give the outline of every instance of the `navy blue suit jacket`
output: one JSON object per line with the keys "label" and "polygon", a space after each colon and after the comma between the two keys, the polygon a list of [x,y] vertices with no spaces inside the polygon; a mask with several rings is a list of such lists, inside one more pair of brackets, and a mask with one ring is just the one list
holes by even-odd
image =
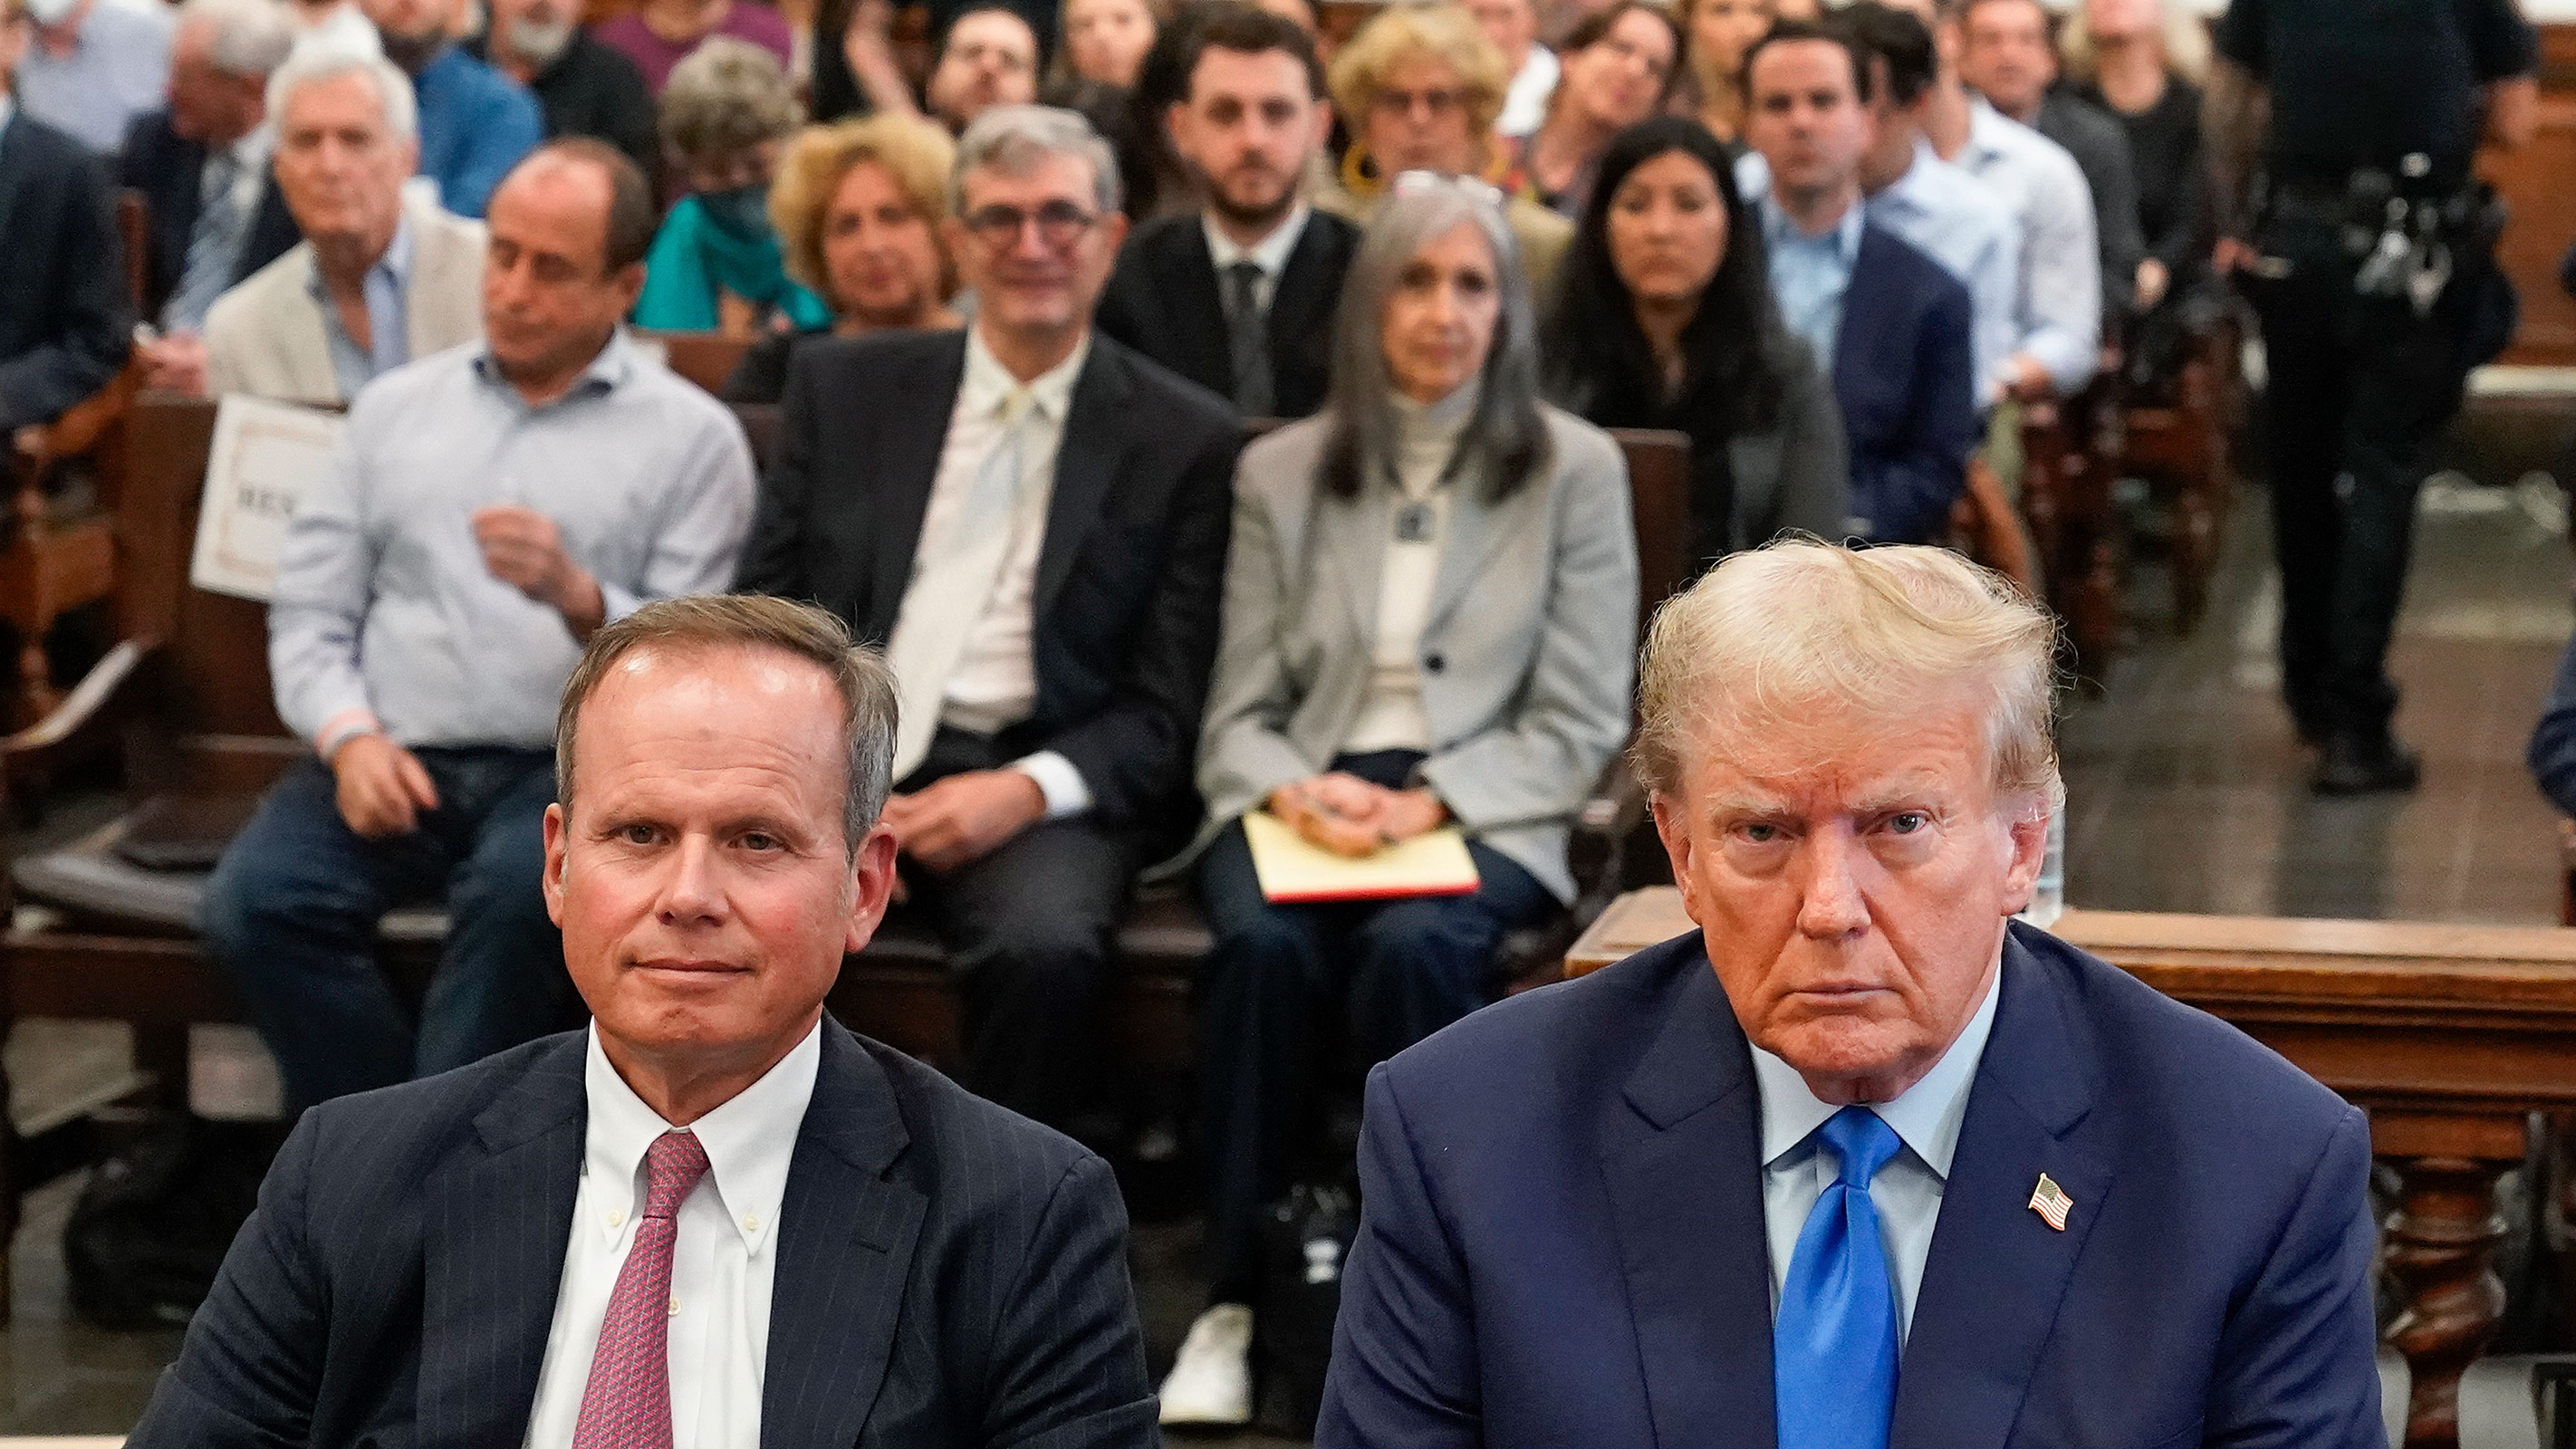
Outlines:
{"label": "navy blue suit jacket", "polygon": [[[2360,1114],[2251,1039],[2043,933],[2015,925],[2005,947],[1998,1015],[1973,1084],[1901,1364],[1892,1449],[2169,1449],[2202,1444],[2384,1449],[2374,1354],[2367,1132]],[[1360,1155],[1364,1216],[1347,1271],[1317,1446],[1763,1446],[1775,1443],[1772,1324],[1756,1084],[1745,1038],[1693,933],[1581,980],[1526,994],[1472,1015],[1379,1067],[1370,1077]],[[2074,1199],[2063,1232],[2026,1206],[2043,1171]]]}
{"label": "navy blue suit jacket", "polygon": [[[794,1149],[782,1210],[759,1430],[763,1449],[1153,1446],[1156,1414],[1125,1262],[1125,1213],[1106,1164],[1066,1139],[966,1093],[932,1070],[826,1020],[817,1082]],[[130,1446],[520,1446],[554,1314],[585,1141],[584,1036],[552,1036],[441,1076],[324,1103],[302,1117]]]}
{"label": "navy blue suit jacket", "polygon": [[0,130],[0,436],[28,424],[50,422],[113,379],[126,360],[134,318],[106,164],[69,136],[33,119],[20,107]]}
{"label": "navy blue suit jacket", "polygon": [[[120,185],[144,193],[147,219],[144,304],[148,320],[156,320],[184,277],[188,249],[203,206],[201,182],[208,151],[203,143],[180,138],[172,129],[167,109],[138,116],[130,127],[119,161]],[[226,285],[235,285],[294,247],[302,237],[272,172],[262,181],[257,202]]]}
{"label": "navy blue suit jacket", "polygon": [[1845,298],[1831,372],[1849,443],[1852,513],[1871,522],[1870,539],[1887,544],[1937,541],[1946,536],[1950,509],[1965,487],[1965,466],[1984,436],[1975,402],[1970,293],[1947,270],[1893,233],[1865,224]]}

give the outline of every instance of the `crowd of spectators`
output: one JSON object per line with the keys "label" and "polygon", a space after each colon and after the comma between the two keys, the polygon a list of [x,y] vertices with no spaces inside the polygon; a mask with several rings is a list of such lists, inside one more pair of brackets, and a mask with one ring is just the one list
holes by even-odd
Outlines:
{"label": "crowd of spectators", "polygon": [[[0,0],[0,426],[46,421],[107,381],[130,352],[154,388],[346,407],[346,441],[290,530],[269,624],[279,715],[313,747],[224,858],[203,924],[303,1103],[457,1065],[540,1032],[567,1004],[538,887],[556,695],[588,634],[659,597],[729,589],[818,601],[885,656],[905,699],[885,820],[902,840],[904,903],[956,962],[966,1005],[964,1084],[1069,1130],[1097,1094],[1103,975],[1121,908],[1149,867],[1189,882],[1213,927],[1204,1108],[1216,1292],[1164,1396],[1169,1421],[1243,1421],[1256,1235],[1266,1207],[1305,1167],[1324,1040],[1382,1059],[1484,1003],[1501,940],[1563,908],[1568,828],[1627,731],[1639,591],[1624,463],[1603,428],[1671,428],[1687,436],[1690,552],[1703,564],[1787,534],[1944,543],[1973,463],[2025,408],[2070,397],[2209,288],[2194,89],[2154,0],[2091,0],[2065,38],[2036,0],[1723,0],[1395,2],[1334,44],[1305,0],[828,3],[791,17],[761,0],[652,0],[603,20],[566,0],[88,0]],[[1281,906],[1263,897],[1240,820],[1260,808],[1323,849],[1352,855],[1453,824],[1483,881],[1469,896],[1358,907]],[[455,929],[416,1027],[374,973],[370,929],[384,904],[445,883]],[[764,477],[733,411],[677,379],[641,330],[741,338],[727,399],[780,408]],[[112,183],[145,198],[139,318],[112,221]]]}

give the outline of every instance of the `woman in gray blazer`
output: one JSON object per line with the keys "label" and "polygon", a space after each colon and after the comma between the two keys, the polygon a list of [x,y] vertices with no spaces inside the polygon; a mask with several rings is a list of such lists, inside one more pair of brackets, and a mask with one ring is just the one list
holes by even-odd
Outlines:
{"label": "woman in gray blazer", "polygon": [[[1627,733],[1636,634],[1637,568],[1624,461],[1609,437],[1538,399],[1532,313],[1510,229],[1488,185],[1407,174],[1371,223],[1344,286],[1326,409],[1252,444],[1239,464],[1222,636],[1197,772],[1209,813],[1196,875],[1215,940],[1208,979],[1208,1153],[1213,1169],[1215,1292],[1163,1391],[1165,1423],[1242,1423],[1251,1413],[1247,1361],[1258,1224],[1289,1176],[1296,1129],[1307,1120],[1328,1012],[1369,1062],[1386,1057],[1488,1001],[1495,952],[1507,931],[1548,918],[1574,893],[1565,858],[1569,822]],[[1265,900],[1240,820],[1263,808],[1321,847],[1354,856],[1450,823],[1464,830],[1482,882],[1472,895],[1366,904],[1280,905]]]}
{"label": "woman in gray blazer", "polygon": [[1724,146],[1696,119],[1670,115],[1631,126],[1611,141],[1563,269],[1547,348],[1550,395],[1602,427],[1671,428],[1690,435],[1694,556],[1703,564],[1791,531],[1838,539],[1847,532],[1848,460],[1841,415],[1829,378],[1810,348],[1783,327],[1767,282],[1761,225],[1738,191]]}

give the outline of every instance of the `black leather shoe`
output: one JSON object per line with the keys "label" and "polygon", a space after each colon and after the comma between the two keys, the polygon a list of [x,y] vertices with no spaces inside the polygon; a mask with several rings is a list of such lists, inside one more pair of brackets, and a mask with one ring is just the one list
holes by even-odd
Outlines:
{"label": "black leather shoe", "polygon": [[2328,739],[2311,786],[2318,795],[2337,796],[2413,791],[2420,783],[2421,765],[2416,753],[2389,734],[2370,736],[2338,733]]}

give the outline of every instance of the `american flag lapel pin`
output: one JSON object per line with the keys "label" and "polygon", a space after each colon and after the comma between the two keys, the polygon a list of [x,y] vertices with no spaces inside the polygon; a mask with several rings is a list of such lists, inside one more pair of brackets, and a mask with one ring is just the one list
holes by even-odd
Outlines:
{"label": "american flag lapel pin", "polygon": [[2053,1179],[2043,1172],[2038,1179],[2028,1204],[2052,1229],[2063,1232],[2074,1201]]}

